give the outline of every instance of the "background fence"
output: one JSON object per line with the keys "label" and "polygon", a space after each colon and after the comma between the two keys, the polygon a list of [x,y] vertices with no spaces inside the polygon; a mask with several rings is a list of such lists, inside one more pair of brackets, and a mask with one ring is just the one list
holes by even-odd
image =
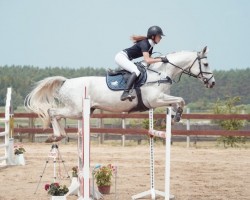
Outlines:
{"label": "background fence", "polygon": [[[140,119],[142,120],[148,119],[148,114],[142,113],[123,114],[105,113],[99,114],[92,114],[90,119],[98,119],[100,122],[98,127],[91,127],[91,133],[110,134],[118,134],[125,135],[129,134],[136,135],[144,135],[148,133],[148,130],[139,126],[138,128],[134,127],[130,128],[126,127],[126,120],[132,119],[136,120]],[[20,123],[15,123],[14,130],[14,136],[17,135],[27,134],[27,132],[32,140],[34,134],[44,134],[53,133],[53,128],[43,129],[41,125],[37,125],[35,122],[38,117],[35,113],[14,113],[14,120],[17,121],[24,120],[28,121],[28,125],[24,126],[20,125]],[[195,130],[187,126],[187,129],[177,130],[173,125],[172,135],[176,135],[189,136],[193,135],[197,136],[250,136],[250,130],[233,130],[235,131],[222,130],[216,129],[216,130],[206,127],[210,129],[204,129],[204,125],[197,126]],[[190,125],[191,120],[198,122],[205,120],[211,120],[209,121],[218,120],[231,120],[233,119],[250,121],[250,114],[235,114],[231,115],[225,114],[183,114],[182,119],[187,121],[185,123]],[[105,119],[118,119],[122,122],[120,127],[105,127],[102,121]],[[67,133],[78,133],[77,126],[70,126],[65,123],[66,127],[65,129]],[[154,114],[154,119],[165,119],[165,114]],[[0,113],[0,117],[4,117],[4,113]],[[4,127],[0,127],[0,131],[3,131]],[[77,120],[74,121],[77,123]]]}

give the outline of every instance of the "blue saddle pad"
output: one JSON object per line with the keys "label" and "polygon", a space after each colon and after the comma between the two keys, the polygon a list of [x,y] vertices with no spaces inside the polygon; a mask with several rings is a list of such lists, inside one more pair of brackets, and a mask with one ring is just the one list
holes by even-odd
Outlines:
{"label": "blue saddle pad", "polygon": [[[106,82],[109,89],[116,91],[123,90],[125,89],[127,81],[131,74],[130,72],[123,70],[119,70],[121,71],[117,71],[110,73],[108,72],[106,76]],[[145,83],[147,79],[147,75],[145,67],[140,63],[135,63],[140,71],[141,72],[140,76],[136,79],[134,87],[135,88],[141,87]]]}

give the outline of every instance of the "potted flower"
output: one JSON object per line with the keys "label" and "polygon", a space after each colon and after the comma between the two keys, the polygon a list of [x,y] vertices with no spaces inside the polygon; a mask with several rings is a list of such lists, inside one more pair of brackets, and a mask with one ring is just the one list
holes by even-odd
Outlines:
{"label": "potted flower", "polygon": [[20,143],[19,145],[15,145],[14,148],[14,154],[17,155],[24,154],[22,153],[26,152],[24,148]]}
{"label": "potted flower", "polygon": [[19,145],[15,145],[14,148],[14,153],[16,158],[15,161],[16,159],[16,164],[19,165],[25,165],[25,163],[24,154],[23,156],[24,152],[26,152],[24,148],[21,144],[17,144]]}
{"label": "potted flower", "polygon": [[45,190],[49,193],[47,194],[52,195],[51,200],[66,200],[66,197],[64,195],[69,191],[67,187],[64,184],[63,186],[58,183],[52,183],[50,184],[46,184],[45,186]]}
{"label": "potted flower", "polygon": [[102,166],[95,171],[94,170],[94,175],[99,192],[101,192],[103,194],[109,194],[110,192],[111,183],[111,179],[113,175],[113,168],[111,164],[110,164],[106,166]]}

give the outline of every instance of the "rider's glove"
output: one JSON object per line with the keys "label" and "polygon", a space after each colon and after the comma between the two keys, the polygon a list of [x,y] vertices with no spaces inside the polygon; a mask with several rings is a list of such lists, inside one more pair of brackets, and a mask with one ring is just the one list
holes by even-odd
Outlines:
{"label": "rider's glove", "polygon": [[168,57],[161,57],[161,61],[164,63],[168,63],[170,61],[166,58]]}

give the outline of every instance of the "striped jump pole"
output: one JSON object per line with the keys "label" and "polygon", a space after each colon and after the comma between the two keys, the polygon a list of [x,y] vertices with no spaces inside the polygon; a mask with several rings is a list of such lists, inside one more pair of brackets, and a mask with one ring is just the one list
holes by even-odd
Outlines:
{"label": "striped jump pole", "polygon": [[[167,108],[166,111],[166,131],[160,131],[154,130],[153,124],[154,125],[153,113],[153,109],[149,109],[149,125],[150,145],[150,190],[131,196],[133,200],[139,199],[146,196],[151,195],[151,200],[155,200],[157,195],[164,197],[165,197],[165,200],[174,199],[174,195],[170,195],[170,157],[171,137],[171,108]],[[154,137],[166,138],[166,142],[165,149],[166,147],[165,160],[165,192],[160,191],[155,189],[155,180],[154,161]]]}
{"label": "striped jump pole", "polygon": [[85,87],[85,91],[82,100],[82,119],[78,121],[78,144],[77,148],[78,158],[78,167],[79,171],[78,176],[78,180],[72,180],[72,182],[69,188],[69,191],[66,196],[73,194],[78,193],[78,200],[95,200],[102,199],[103,197],[101,193],[94,188],[94,179],[92,180],[93,182],[93,186],[91,189],[90,180],[90,97],[87,97],[87,91]]}
{"label": "striped jump pole", "polygon": [[79,172],[80,178],[79,176],[80,188],[80,196],[77,200],[93,200],[90,196],[90,98],[86,97],[86,87],[85,89],[85,93],[83,99],[83,107],[82,116],[81,131],[79,131],[78,146],[78,150],[80,149],[78,162],[79,168],[80,174]]}

